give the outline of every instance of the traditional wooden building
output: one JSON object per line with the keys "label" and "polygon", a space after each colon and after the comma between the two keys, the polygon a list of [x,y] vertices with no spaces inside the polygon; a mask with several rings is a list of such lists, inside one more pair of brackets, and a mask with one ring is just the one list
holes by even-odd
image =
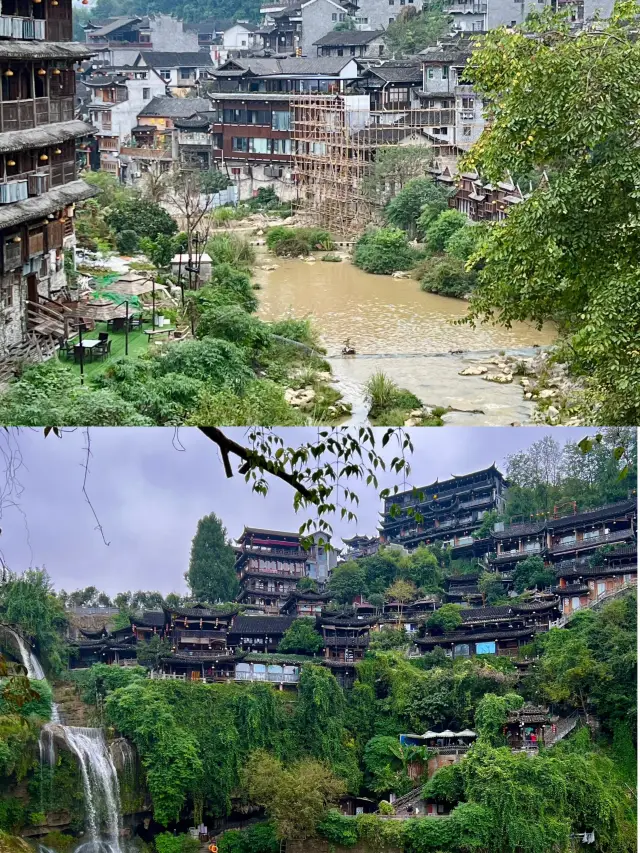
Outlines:
{"label": "traditional wooden building", "polygon": [[372,555],[377,553],[381,545],[379,537],[374,536],[370,537],[363,535],[356,535],[348,539],[343,539],[342,541],[346,547],[346,550],[341,557],[345,561],[357,559],[363,557]]}
{"label": "traditional wooden building", "polygon": [[503,732],[506,738],[508,746],[514,751],[538,751],[540,745],[544,745],[547,733],[552,727],[551,717],[548,708],[540,706],[524,705],[521,709],[509,712],[508,719]]}
{"label": "traditional wooden building", "polygon": [[75,204],[95,194],[95,190],[77,177],[75,141],[94,132],[90,126],[74,118],[75,77],[74,64],[92,54],[87,46],[71,42],[72,34],[71,0],[44,0],[5,4],[0,15],[0,74],[2,81],[0,97],[0,308],[3,318],[0,330],[0,359],[6,364],[21,358],[44,358],[53,354],[56,339],[63,336],[62,308],[56,300],[65,285],[64,251],[73,251],[75,243],[73,220]]}
{"label": "traditional wooden building", "polygon": [[581,609],[590,607],[631,587],[637,586],[637,545],[633,543],[616,547],[596,558],[582,557],[557,563],[554,568],[558,584],[551,590],[560,597],[562,614],[566,617]]}
{"label": "traditional wooden building", "polygon": [[[399,493],[385,499],[383,518],[380,530],[381,538],[385,543],[400,543],[411,550],[421,545],[437,543],[456,549],[458,558],[473,553],[474,541],[473,534],[480,526],[486,512],[503,510],[507,483],[501,472],[493,465],[486,469],[440,482],[436,481],[426,486]],[[422,516],[420,521],[406,511],[410,508]]]}
{"label": "traditional wooden building", "polygon": [[514,603],[509,605],[481,607],[461,610],[462,624],[453,631],[444,633],[429,629],[413,641],[422,652],[429,652],[438,647],[443,648],[448,656],[465,658],[481,654],[518,657],[521,647],[532,642],[537,634],[548,630],[551,622],[556,620],[559,614],[557,597],[549,594],[532,599],[529,603]]}
{"label": "traditional wooden building", "polygon": [[238,601],[267,613],[278,614],[283,604],[295,589],[299,580],[307,575],[307,552],[301,547],[299,535],[294,533],[271,531],[245,527],[235,546],[236,559],[235,568],[241,588]]}
{"label": "traditional wooden building", "polygon": [[302,591],[294,588],[280,609],[280,613],[286,615],[292,615],[297,618],[306,617],[315,617],[321,615],[322,608],[331,598],[330,593],[322,593],[311,590]]}
{"label": "traditional wooden building", "polygon": [[137,642],[149,642],[154,635],[164,639],[166,629],[168,624],[164,610],[158,610],[156,611],[145,611],[131,618],[131,626]]}
{"label": "traditional wooden building", "polygon": [[322,616],[318,621],[318,626],[323,636],[325,653],[325,660],[340,664],[352,665],[363,658],[370,641],[370,630],[375,620],[371,618],[365,618],[346,616]]}
{"label": "traditional wooden building", "polygon": [[80,629],[78,638],[73,641],[72,646],[70,668],[86,668],[98,663],[113,665],[136,665],[136,637],[130,625],[119,629],[111,630],[104,628],[94,631]]}
{"label": "traditional wooden building", "polygon": [[237,608],[210,608],[199,603],[189,607],[164,608],[165,635],[171,639],[173,651],[177,654],[183,653],[216,651],[225,650],[227,646],[227,634],[233,618],[237,612]]}
{"label": "traditional wooden building", "polygon": [[477,172],[461,173],[456,191],[448,200],[449,206],[467,215],[474,222],[499,222],[505,219],[511,207],[520,204],[525,200],[525,196],[519,186],[513,182],[510,176],[506,176],[504,180],[494,183],[483,181]]}
{"label": "traditional wooden building", "polygon": [[284,635],[296,617],[288,615],[284,616],[238,615],[234,619],[227,636],[228,646],[238,651],[272,653],[276,652],[278,646]]}

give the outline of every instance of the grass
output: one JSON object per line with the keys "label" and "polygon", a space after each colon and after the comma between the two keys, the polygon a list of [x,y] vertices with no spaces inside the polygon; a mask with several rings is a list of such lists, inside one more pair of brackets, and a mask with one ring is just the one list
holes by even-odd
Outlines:
{"label": "grass", "polygon": [[[414,394],[407,390],[399,387],[388,377],[382,371],[378,371],[370,377],[366,387],[367,394],[369,398],[369,416],[374,426],[403,426],[411,411],[423,408],[423,404]],[[443,423],[441,415],[447,410],[439,409],[433,412],[431,416],[423,416],[420,420],[421,426],[441,426]]]}
{"label": "grass", "polygon": [[[91,360],[90,355],[84,364],[84,374],[86,378],[91,379],[103,372],[110,362],[125,355],[125,331],[115,332],[109,330],[109,338],[112,342],[110,359],[100,360]],[[149,347],[147,336],[141,331],[134,331],[129,333],[129,356],[139,355],[147,351]],[[98,339],[98,333],[107,331],[106,323],[97,323],[94,331],[83,334],[83,340]],[[61,360],[80,376],[80,365],[65,356],[60,356]]]}

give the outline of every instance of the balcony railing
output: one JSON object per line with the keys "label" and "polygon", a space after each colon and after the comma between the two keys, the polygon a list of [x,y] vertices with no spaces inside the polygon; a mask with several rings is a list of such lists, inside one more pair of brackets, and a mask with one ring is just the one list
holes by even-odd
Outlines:
{"label": "balcony railing", "polygon": [[74,102],[73,95],[57,99],[41,98],[17,101],[8,101],[3,103],[0,111],[1,123],[1,132],[29,129],[43,124],[74,120]]}
{"label": "balcony railing", "polygon": [[282,683],[297,683],[299,680],[299,673],[282,673],[260,672],[236,672],[235,677],[235,681],[240,681]]}
{"label": "balcony railing", "polygon": [[606,534],[600,534],[599,536],[581,540],[577,540],[567,543],[554,545],[548,550],[553,554],[568,552],[615,542],[623,541],[633,535],[633,530],[630,528]]}
{"label": "balcony railing", "polygon": [[198,132],[178,131],[178,143],[182,145],[195,145],[211,147],[212,138],[208,133]]}
{"label": "balcony railing", "polygon": [[46,24],[44,20],[38,20],[31,18],[12,16],[0,15],[0,37],[30,40],[34,39],[43,40],[46,38]]}
{"label": "balcony railing", "polygon": [[492,501],[491,495],[483,497],[474,499],[467,501],[463,501],[458,504],[461,509],[473,508],[487,503]]}

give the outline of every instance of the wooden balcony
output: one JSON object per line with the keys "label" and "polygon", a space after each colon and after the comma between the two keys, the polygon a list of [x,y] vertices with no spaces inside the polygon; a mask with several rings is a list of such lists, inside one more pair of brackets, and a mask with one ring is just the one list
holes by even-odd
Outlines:
{"label": "wooden balcony", "polygon": [[46,21],[27,17],[0,15],[0,37],[27,40],[42,40],[46,39]]}
{"label": "wooden balcony", "polygon": [[30,129],[44,124],[74,120],[74,100],[73,95],[56,99],[40,98],[16,101],[9,101],[2,104],[0,111],[0,132]]}

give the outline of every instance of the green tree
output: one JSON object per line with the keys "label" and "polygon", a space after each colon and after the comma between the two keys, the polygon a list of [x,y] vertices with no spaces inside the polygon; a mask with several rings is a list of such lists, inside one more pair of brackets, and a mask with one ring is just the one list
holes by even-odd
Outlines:
{"label": "green tree", "polygon": [[284,842],[303,841],[316,835],[316,826],[330,807],[336,804],[345,791],[345,784],[333,774],[326,764],[312,759],[304,759],[285,766],[276,758],[263,751],[257,751],[250,756],[245,769],[244,784],[250,801],[263,807],[274,822],[278,838]]}
{"label": "green tree", "polygon": [[482,572],[478,582],[478,588],[482,595],[483,599],[483,604],[489,605],[493,605],[505,597],[505,590],[501,580],[494,572]]}
{"label": "green tree", "polygon": [[427,222],[421,214],[418,224],[424,234],[424,241],[427,248],[432,252],[443,252],[448,241],[455,232],[466,226],[468,221],[465,215],[456,210],[448,209],[439,213],[434,219],[429,210],[425,211]]}
{"label": "green tree", "polygon": [[536,555],[531,555],[517,565],[513,575],[514,587],[517,593],[521,593],[528,589],[543,589],[552,585],[555,581],[555,574],[553,570],[545,568],[543,559]]}
{"label": "green tree", "polygon": [[295,620],[285,633],[277,649],[282,652],[289,652],[299,654],[316,654],[323,648],[323,640],[321,636],[315,629],[315,623],[313,619],[305,618],[301,618]]}
{"label": "green tree", "polygon": [[235,561],[233,549],[229,543],[226,530],[217,516],[213,513],[199,520],[192,544],[189,569],[185,576],[195,599],[213,603],[220,601],[232,601],[237,594],[238,586],[234,565]]}
{"label": "green tree", "polygon": [[506,744],[506,740],[503,734],[503,729],[508,720],[509,711],[513,711],[522,707],[523,703],[522,697],[515,693],[509,693],[503,696],[487,693],[479,702],[475,712],[475,730],[479,736],[485,738],[494,746],[502,746]]}
{"label": "green tree", "polygon": [[388,27],[385,32],[385,42],[390,53],[396,58],[413,56],[430,45],[436,44],[439,38],[446,34],[448,26],[448,16],[442,12],[442,4],[436,0],[432,0],[424,4],[421,12],[416,13],[412,7],[406,7],[407,11],[396,18]]}
{"label": "green tree", "polygon": [[365,782],[370,790],[377,794],[393,793],[399,795],[405,793],[413,786],[413,782],[409,779],[406,767],[407,763],[406,748],[401,745],[397,737],[378,735],[369,740],[364,748],[363,761],[366,773]]}
{"label": "green tree", "polygon": [[108,225],[117,234],[127,231],[134,231],[140,238],[145,237],[156,241],[159,235],[173,236],[178,230],[176,222],[163,208],[153,202],[134,196],[128,196],[121,198],[116,198],[107,213],[105,218]]}
{"label": "green tree", "polygon": [[462,261],[467,262],[478,249],[487,232],[487,228],[479,223],[467,223],[461,228],[455,231],[445,242],[444,249],[447,255]]}
{"label": "green tree", "polygon": [[387,228],[367,230],[359,239],[356,244],[353,259],[354,264],[367,272],[378,274],[389,274],[398,270],[407,270],[412,266],[414,259],[414,254],[408,243],[406,234],[401,229]]}
{"label": "green tree", "polygon": [[386,222],[392,227],[403,229],[411,238],[415,237],[417,230],[417,222],[425,206],[436,214],[447,209],[447,192],[442,185],[428,178],[416,178],[407,182],[400,191],[387,205],[385,209]]}
{"label": "green tree", "polygon": [[384,206],[393,195],[404,187],[406,183],[416,178],[424,178],[428,169],[433,163],[433,149],[429,146],[409,146],[389,145],[377,147],[375,160],[362,182],[362,193],[372,201]]}
{"label": "green tree", "polygon": [[421,546],[410,554],[407,560],[400,566],[401,576],[411,581],[423,592],[428,593],[436,593],[442,591],[443,574],[436,556],[431,549]]}
{"label": "green tree", "polygon": [[327,588],[329,592],[339,603],[346,604],[351,604],[356,596],[366,594],[367,586],[365,569],[361,564],[351,561],[340,565],[335,568],[331,575]]}
{"label": "green tree", "polygon": [[163,659],[171,655],[171,642],[156,635],[153,635],[148,642],[138,642],[136,645],[136,658],[139,664],[143,666],[147,666],[153,669],[158,669]]}
{"label": "green tree", "polygon": [[420,286],[423,291],[456,298],[464,298],[471,293],[476,285],[477,275],[475,271],[466,269],[464,261],[448,256],[436,256],[425,261],[419,268],[422,273],[420,280]]}
{"label": "green tree", "polygon": [[453,631],[462,624],[461,607],[455,604],[446,604],[441,607],[430,614],[426,621],[426,627],[435,633],[449,633]]}
{"label": "green tree", "polygon": [[409,581],[401,579],[397,579],[386,591],[385,595],[388,601],[393,602],[398,602],[400,605],[398,616],[398,626],[401,622],[404,605],[415,599],[417,595],[417,590],[414,584]]}
{"label": "green tree", "polygon": [[[502,29],[490,31],[468,65],[469,79],[488,107],[489,129],[472,150],[466,166],[476,168],[490,180],[502,180],[507,170],[518,173],[554,167],[554,171],[524,202],[511,211],[504,224],[492,230],[480,253],[485,265],[469,311],[472,318],[491,317],[507,324],[515,320],[557,323],[567,344],[562,353],[574,371],[585,379],[588,388],[577,402],[584,417],[610,424],[637,424],[640,420],[640,362],[637,357],[639,331],[636,305],[640,282],[640,234],[635,226],[639,210],[634,178],[640,167],[635,128],[627,119],[640,109],[640,47],[634,31],[639,5],[632,1],[617,3],[606,23],[574,33],[567,18],[546,13],[527,20],[527,35]],[[558,67],[569,69],[560,82]]]}

